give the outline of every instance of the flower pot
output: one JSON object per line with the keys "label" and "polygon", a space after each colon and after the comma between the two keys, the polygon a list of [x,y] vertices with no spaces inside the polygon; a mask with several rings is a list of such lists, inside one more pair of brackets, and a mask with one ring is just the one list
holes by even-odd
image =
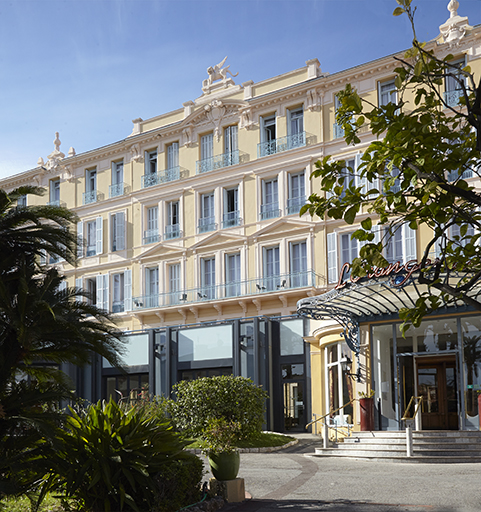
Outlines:
{"label": "flower pot", "polygon": [[359,398],[360,406],[360,427],[361,431],[374,431],[374,401],[372,397]]}
{"label": "flower pot", "polygon": [[238,451],[232,451],[234,452],[209,453],[208,458],[212,473],[215,478],[222,481],[235,479],[238,473],[240,464],[240,456]]}

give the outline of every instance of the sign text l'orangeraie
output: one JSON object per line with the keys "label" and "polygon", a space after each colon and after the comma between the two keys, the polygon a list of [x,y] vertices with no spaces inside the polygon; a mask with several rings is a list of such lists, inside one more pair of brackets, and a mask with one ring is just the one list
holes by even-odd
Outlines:
{"label": "sign text l'orangeraie", "polygon": [[[348,282],[355,283],[362,279],[370,279],[391,276],[389,275],[399,274],[399,279],[393,279],[391,285],[397,287],[401,287],[409,280],[413,273],[417,272],[422,267],[416,260],[411,260],[403,264],[400,262],[392,263],[385,267],[377,267],[375,268],[365,276],[361,276],[355,277],[350,275],[350,263],[344,263],[341,269],[338,281],[334,289],[342,289]],[[426,266],[431,265],[431,260],[426,260]],[[435,265],[440,260],[436,260],[433,265]]]}

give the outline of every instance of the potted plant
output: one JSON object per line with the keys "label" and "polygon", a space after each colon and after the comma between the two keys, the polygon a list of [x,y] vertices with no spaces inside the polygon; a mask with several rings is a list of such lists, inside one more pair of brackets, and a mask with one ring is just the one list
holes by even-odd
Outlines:
{"label": "potted plant", "polygon": [[360,412],[360,427],[361,431],[374,431],[374,398],[375,391],[372,389],[369,393],[359,392]]}
{"label": "potted plant", "polygon": [[211,419],[208,424],[202,435],[202,450],[208,458],[212,473],[215,478],[222,481],[235,479],[239,470],[240,460],[240,456],[235,442],[239,440],[241,430],[239,422],[229,421],[223,417],[215,419]]}

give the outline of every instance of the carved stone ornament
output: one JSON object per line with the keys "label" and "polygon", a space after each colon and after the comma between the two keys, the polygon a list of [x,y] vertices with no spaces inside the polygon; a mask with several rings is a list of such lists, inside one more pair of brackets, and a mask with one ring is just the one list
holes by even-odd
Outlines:
{"label": "carved stone ornament", "polygon": [[63,169],[62,179],[66,181],[70,182],[74,179],[73,166],[71,165],[65,165]]}
{"label": "carved stone ornament", "polygon": [[138,144],[134,144],[130,149],[130,160],[134,162],[138,162],[142,160],[142,154],[140,150],[140,145]]}
{"label": "carved stone ornament", "polygon": [[213,100],[210,105],[206,105],[204,108],[206,112],[208,120],[214,124],[214,134],[218,142],[220,139],[220,125],[226,111],[226,109],[220,100]]}
{"label": "carved stone ornament", "polygon": [[187,147],[191,147],[194,145],[193,134],[193,127],[189,125],[184,128],[182,132],[184,141],[183,144]]}
{"label": "carved stone ornament", "polygon": [[449,3],[447,8],[450,13],[450,17],[444,24],[439,27],[445,43],[457,44],[463,38],[467,31],[471,29],[468,22],[468,18],[458,16],[457,11],[459,7],[459,2],[456,0],[451,0]]}
{"label": "carved stone ornament", "polygon": [[246,129],[248,130],[254,127],[255,122],[254,124],[252,112],[251,108],[248,108],[240,110],[240,120],[239,125],[240,129]]}
{"label": "carved stone ornament", "polygon": [[54,143],[55,148],[53,152],[48,156],[48,160],[45,165],[46,170],[51,173],[60,172],[62,166],[61,161],[65,158],[65,154],[60,151],[61,142],[59,139],[59,132],[56,132],[56,137]]}
{"label": "carved stone ornament", "polygon": [[227,88],[228,86],[235,85],[235,83],[232,78],[227,78],[227,74],[229,74],[233,77],[237,77],[238,73],[234,74],[233,75],[229,69],[230,65],[223,67],[227,59],[227,55],[222,61],[214,66],[210,66],[207,68],[208,78],[203,81],[202,90],[205,94],[209,94],[212,90],[220,88]]}
{"label": "carved stone ornament", "polygon": [[306,96],[306,109],[312,111],[319,109],[321,106],[321,99],[320,95],[318,91],[314,89],[312,89],[307,91]]}

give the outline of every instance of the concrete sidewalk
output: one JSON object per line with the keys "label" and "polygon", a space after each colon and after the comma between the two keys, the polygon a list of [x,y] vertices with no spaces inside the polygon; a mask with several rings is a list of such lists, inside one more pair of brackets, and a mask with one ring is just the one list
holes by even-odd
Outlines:
{"label": "concrete sidewalk", "polygon": [[344,459],[309,457],[305,453],[313,453],[315,445],[319,440],[307,434],[300,437],[299,444],[282,451],[271,453],[242,453],[239,476],[245,479],[246,492],[253,497],[240,504],[226,504],[222,512],[269,512],[277,510],[347,512],[427,512],[481,512],[481,464],[402,464],[359,461]]}

